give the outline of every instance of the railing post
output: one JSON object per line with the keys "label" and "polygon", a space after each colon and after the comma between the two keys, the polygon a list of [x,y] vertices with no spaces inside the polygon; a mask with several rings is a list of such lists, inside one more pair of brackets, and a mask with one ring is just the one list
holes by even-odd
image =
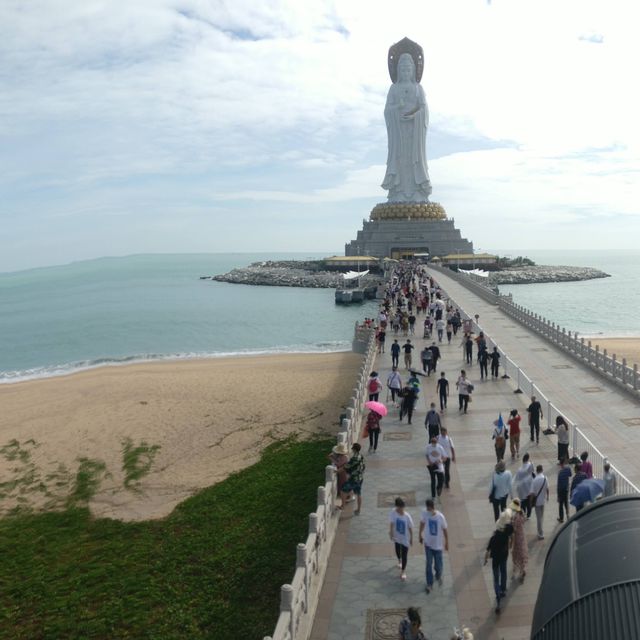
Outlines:
{"label": "railing post", "polygon": [[626,358],[623,358],[622,363],[622,381],[625,385],[626,387],[627,379],[627,362]]}
{"label": "railing post", "polygon": [[551,403],[550,399],[547,399],[547,427],[551,429]]}
{"label": "railing post", "polygon": [[638,365],[634,363],[633,370],[633,386],[634,390],[638,391]]}
{"label": "railing post", "polygon": [[571,445],[572,443],[573,456],[574,456],[578,455],[576,454],[577,448],[576,450],[577,430],[577,425],[573,423],[572,428],[572,440]]}
{"label": "railing post", "polygon": [[607,370],[608,350],[607,351],[606,347],[603,351],[603,370],[606,374]]}
{"label": "railing post", "polygon": [[520,368],[518,366],[517,369],[517,387],[514,393],[519,394],[523,393],[520,386],[521,372]]}
{"label": "railing post", "polygon": [[310,579],[307,560],[307,549],[305,544],[301,543],[297,544],[296,557],[297,568],[304,568],[304,613],[308,613],[309,603],[309,589]]}

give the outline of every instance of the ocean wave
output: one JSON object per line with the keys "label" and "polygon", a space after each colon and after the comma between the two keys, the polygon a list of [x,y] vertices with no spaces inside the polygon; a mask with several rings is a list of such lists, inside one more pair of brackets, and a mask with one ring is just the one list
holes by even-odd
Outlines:
{"label": "ocean wave", "polygon": [[0,384],[8,384],[40,379],[66,376],[83,371],[106,367],[123,366],[131,364],[165,361],[174,361],[193,360],[228,357],[243,357],[280,354],[329,353],[351,351],[351,345],[350,341],[329,341],[302,345],[293,345],[269,347],[260,349],[242,349],[234,351],[208,352],[197,352],[170,354],[141,354],[118,357],[105,357],[68,363],[49,365],[17,371],[8,371],[0,372]]}

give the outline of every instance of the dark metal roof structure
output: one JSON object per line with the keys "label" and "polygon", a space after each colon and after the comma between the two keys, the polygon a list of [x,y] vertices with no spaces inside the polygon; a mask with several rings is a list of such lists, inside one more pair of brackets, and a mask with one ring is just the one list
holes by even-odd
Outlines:
{"label": "dark metal roof structure", "polygon": [[570,637],[586,640],[640,639],[640,495],[611,497],[597,502],[570,519],[558,533],[547,554],[543,576],[536,603],[531,632],[531,640],[565,640]]}

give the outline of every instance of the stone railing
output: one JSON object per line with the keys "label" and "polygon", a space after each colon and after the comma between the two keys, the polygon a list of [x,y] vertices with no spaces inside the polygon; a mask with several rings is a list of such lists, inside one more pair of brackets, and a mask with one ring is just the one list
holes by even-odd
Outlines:
{"label": "stone railing", "polygon": [[630,367],[625,357],[620,362],[615,353],[610,356],[605,348],[601,353],[598,345],[592,346],[592,342],[578,337],[578,333],[569,331],[520,305],[514,303],[511,295],[501,295],[467,275],[457,273],[431,264],[428,268],[452,278],[488,302],[498,305],[506,313],[529,329],[538,334],[582,363],[636,397],[640,398],[640,381],[637,363]]}
{"label": "stone railing", "polygon": [[465,310],[452,299],[452,301],[459,310],[463,319],[471,322],[477,331],[483,331],[489,351],[497,346],[501,356],[500,362],[504,373],[503,378],[506,376],[514,387],[514,393],[522,393],[529,397],[535,395],[543,407],[543,412],[546,416],[547,427],[554,428],[556,417],[561,415],[566,421],[570,429],[570,445],[573,456],[579,456],[582,452],[587,451],[592,462],[594,477],[602,478],[604,464],[609,463],[612,469],[617,476],[617,494],[623,494],[640,493],[640,489],[627,478],[593,443],[579,427],[565,413],[560,411],[521,368],[509,357],[478,323],[473,320]]}
{"label": "stone railing", "polygon": [[[336,468],[330,465],[325,468],[325,484],[318,488],[316,511],[309,515],[309,531],[306,542],[298,544],[296,551],[296,568],[292,582],[281,587],[280,600],[280,614],[272,636],[265,636],[263,640],[307,640],[310,635],[330,555],[334,542],[341,511],[336,508],[337,487]],[[367,383],[376,352],[375,330],[365,329],[367,341],[362,364],[337,437],[337,444],[345,443],[349,449],[353,443],[359,441],[359,432],[364,410],[364,403],[368,397]],[[362,327],[357,326],[355,340],[362,337]]]}

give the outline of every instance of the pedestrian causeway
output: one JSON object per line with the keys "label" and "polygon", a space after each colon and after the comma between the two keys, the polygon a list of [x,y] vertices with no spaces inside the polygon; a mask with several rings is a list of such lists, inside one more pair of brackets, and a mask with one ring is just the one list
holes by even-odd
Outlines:
{"label": "pedestrian causeway", "polygon": [[[530,451],[534,462],[544,464],[553,492],[544,516],[545,540],[537,541],[534,520],[526,524],[531,558],[524,584],[510,584],[503,613],[496,615],[490,566],[483,566],[484,550],[494,527],[493,513],[488,497],[495,456],[491,435],[495,418],[513,408],[524,414],[529,398],[514,393],[514,381],[507,379],[480,381],[478,364],[466,365],[457,338],[449,344],[439,344],[442,355],[436,370],[446,371],[450,386],[449,407],[441,418],[454,442],[458,461],[451,465],[451,489],[445,489],[437,506],[448,520],[450,549],[444,555],[443,586],[426,595],[424,550],[418,540],[420,513],[431,490],[424,453],[427,437],[424,422],[427,406],[435,400],[436,378],[424,380],[411,427],[398,421],[398,409],[388,402],[389,415],[382,420],[383,437],[375,454],[366,454],[367,446],[362,442],[367,464],[363,489],[363,507],[357,517],[349,503],[342,513],[338,531],[339,541],[334,547],[330,561],[332,568],[342,567],[334,581],[323,589],[311,638],[317,640],[328,638],[372,639],[367,622],[370,612],[389,609],[405,610],[410,606],[420,607],[425,635],[432,640],[449,640],[454,627],[467,623],[481,640],[524,640],[529,638],[530,624],[546,551],[554,530],[558,527],[553,491],[555,483],[555,441],[543,436],[539,447],[525,439],[520,452]],[[400,580],[393,549],[388,537],[388,515],[396,496],[412,493],[413,499],[407,509],[414,521],[414,543],[409,554],[406,583]],[[461,368],[466,369],[475,388],[467,416],[458,412],[455,381]],[[374,366],[384,383],[390,370],[390,354],[378,355]],[[384,438],[384,434],[397,434],[404,431],[410,433],[411,439]],[[412,335],[411,341],[420,349],[432,343]],[[507,456],[507,467],[514,474],[519,464]],[[401,374],[406,380],[407,371],[402,369]]]}

